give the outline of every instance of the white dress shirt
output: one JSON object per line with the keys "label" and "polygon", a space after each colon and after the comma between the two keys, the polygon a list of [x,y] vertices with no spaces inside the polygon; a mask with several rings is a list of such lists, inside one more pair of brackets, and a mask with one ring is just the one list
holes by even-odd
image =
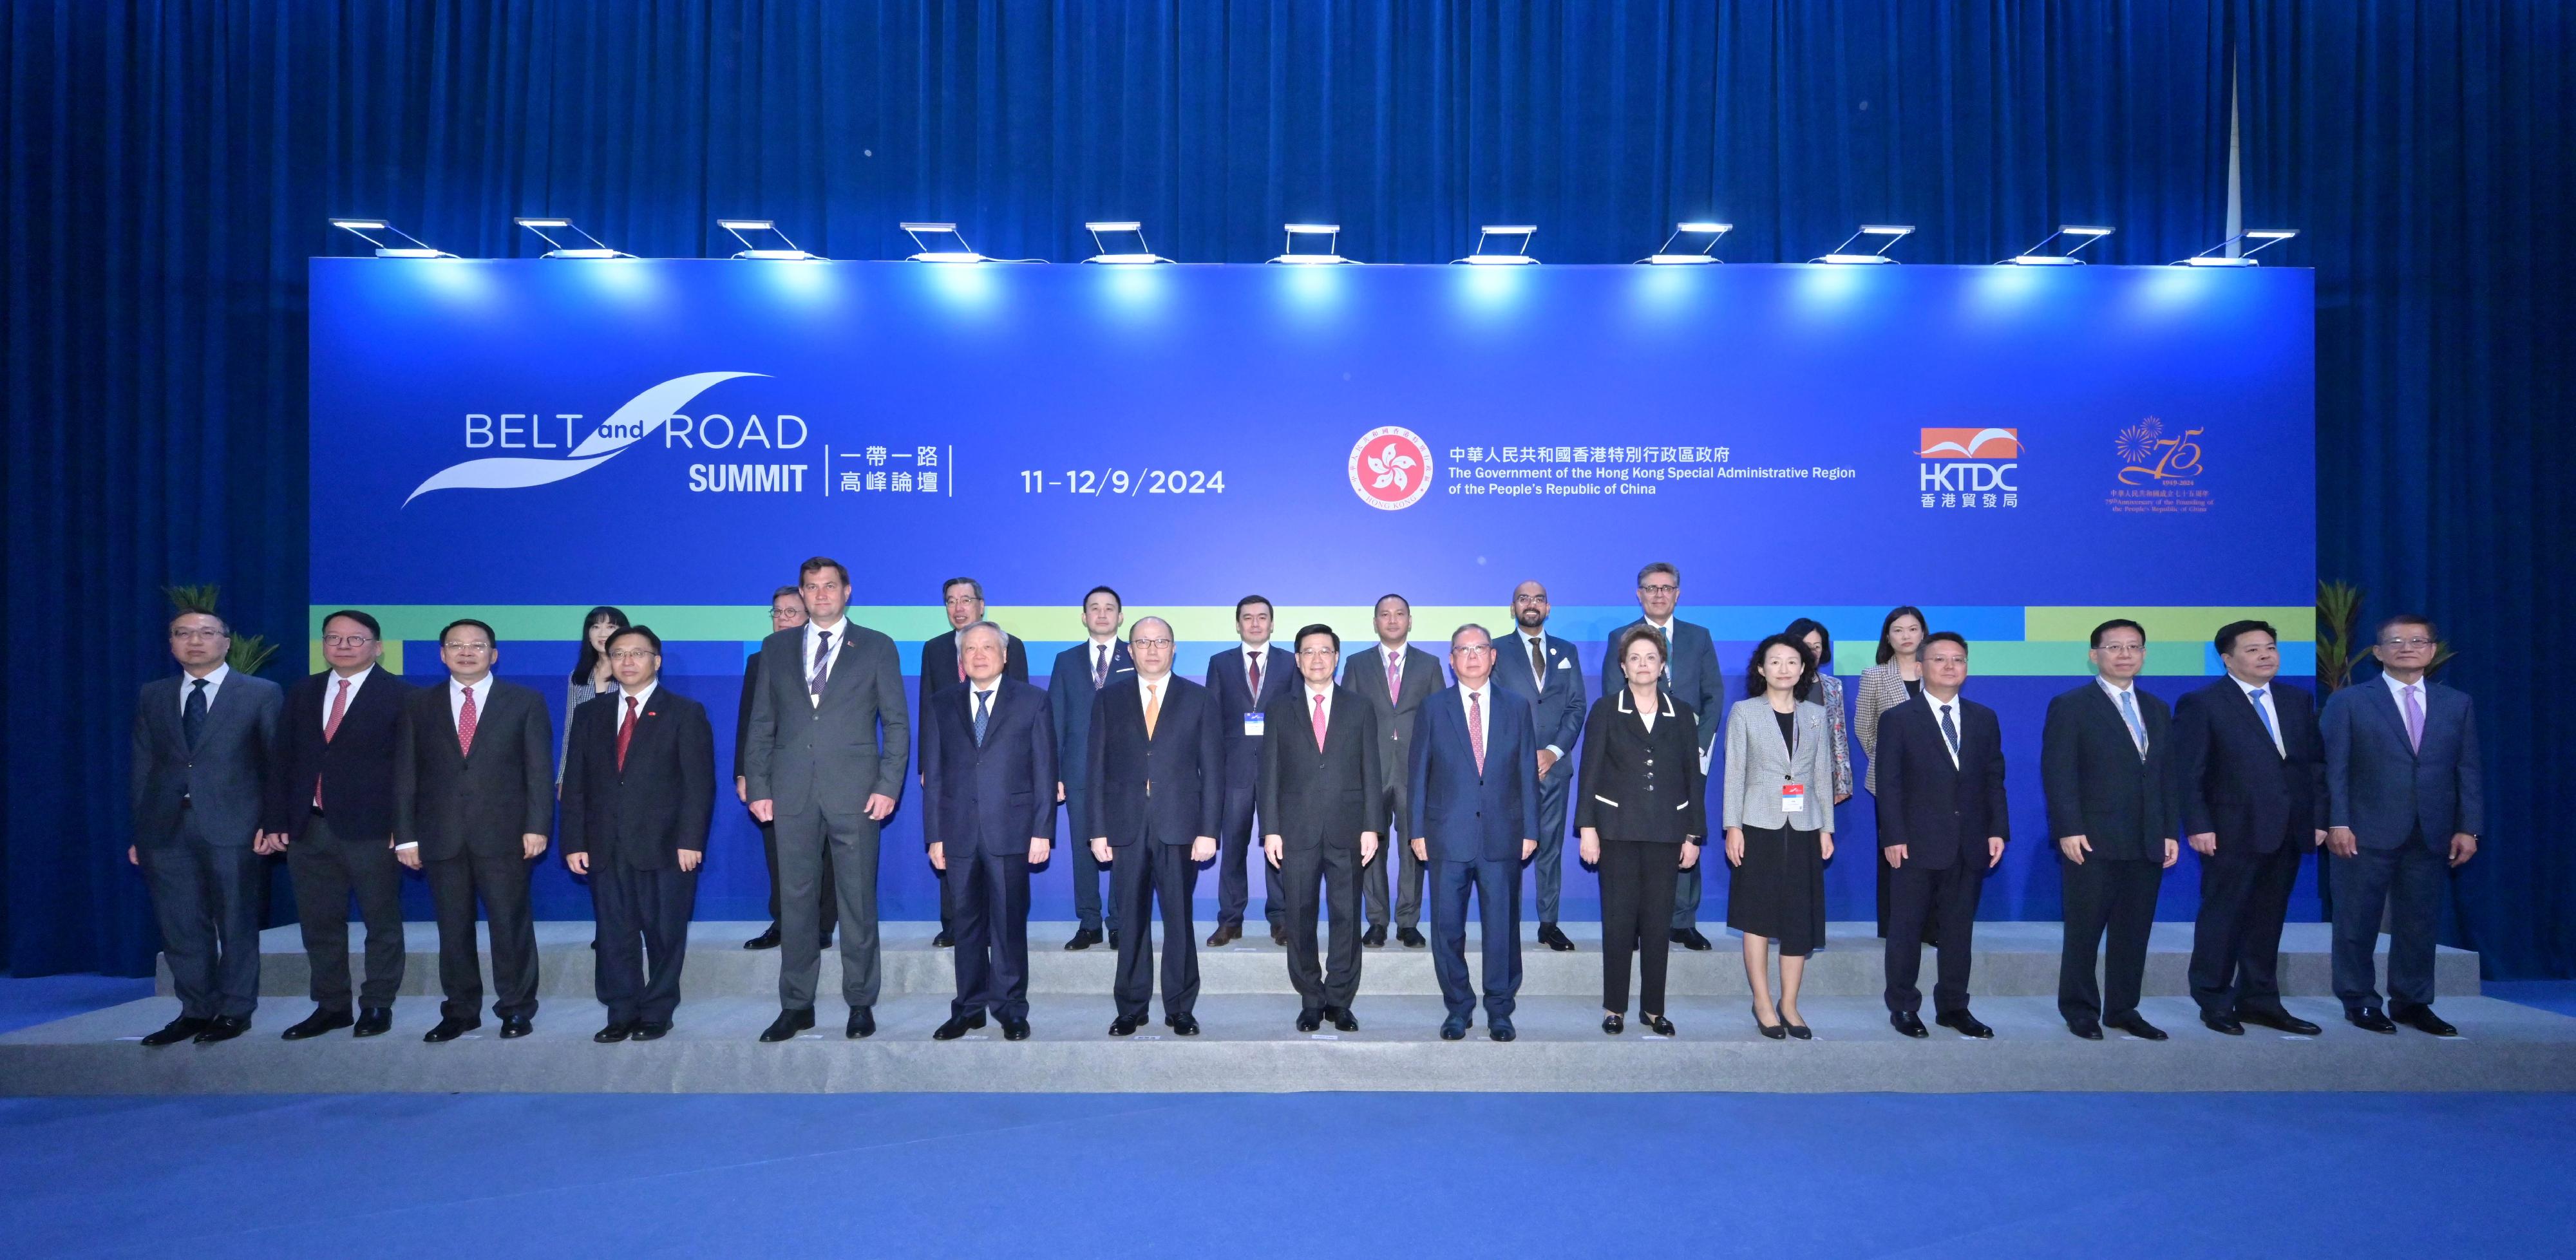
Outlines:
{"label": "white dress shirt", "polygon": [[[1260,663],[1265,670],[1262,681],[1265,686],[1270,682],[1267,657],[1268,643],[1257,646],[1245,642],[1240,645],[1242,659],[1237,668],[1250,688],[1250,671],[1255,662]],[[1254,692],[1252,697],[1258,707],[1258,693]]]}
{"label": "white dress shirt", "polygon": [[811,691],[809,682],[817,669],[816,635],[825,631],[831,634],[828,650],[821,658],[822,670],[826,679],[845,645],[850,624],[846,616],[828,627],[809,620],[802,643],[800,682],[807,684],[809,704],[818,708],[821,696]]}
{"label": "white dress shirt", "polygon": [[[219,692],[231,673],[228,664],[220,662],[202,680],[206,684],[202,690],[209,713]],[[198,680],[183,673],[180,689],[179,707],[183,718],[187,707],[189,694],[198,690],[194,685]]]}
{"label": "white dress shirt", "polygon": [[2420,676],[2414,683],[2403,683],[2384,671],[2380,676],[2396,703],[2402,721],[2405,712],[2407,693],[2413,691],[2421,713],[2429,714],[2429,680]]}
{"label": "white dress shirt", "polygon": [[2261,712],[2261,719],[2277,752],[2286,759],[2286,749],[2281,732],[2278,708],[2273,704],[2270,692],[2271,683],[2251,684],[2230,674],[2230,678]]}
{"label": "white dress shirt", "polygon": [[494,680],[488,673],[481,680],[469,685],[451,675],[448,689],[452,721],[461,724],[465,695],[473,692],[478,725],[487,712]]}
{"label": "white dress shirt", "polygon": [[625,697],[632,698],[636,703],[631,711],[622,697],[618,705],[617,729],[621,734],[631,712],[638,717],[649,707],[650,698],[658,689],[658,678],[648,680],[639,690],[622,690]]}
{"label": "white dress shirt", "polygon": [[[1960,738],[1964,739],[1964,710],[1959,698],[1955,693],[1949,700],[1944,701],[1932,696],[1927,690],[1923,698],[1934,710],[1936,728],[1940,726],[1944,714],[1949,718],[1951,730],[1957,732]],[[1945,732],[1941,741],[1956,771],[1960,767],[1959,749],[1951,744],[1949,735]]]}
{"label": "white dress shirt", "polygon": [[328,728],[330,715],[336,699],[340,696],[342,684],[346,684],[346,701],[342,707],[344,719],[348,708],[353,707],[364,684],[371,678],[377,667],[372,663],[353,675],[343,678],[334,671],[323,691],[320,714],[324,727]]}
{"label": "white dress shirt", "polygon": [[[2127,716],[2129,710],[2122,707],[2122,696],[2131,695],[2134,704],[2133,684],[2124,686],[2097,675],[2096,682],[2110,698],[2116,711],[2121,712],[2124,727],[2128,727]],[[2143,758],[2147,751],[2144,741],[2144,706],[2137,703],[2136,710],[2138,722],[2134,728],[2130,728],[2133,744]]]}
{"label": "white dress shirt", "polygon": [[1175,674],[1168,672],[1158,679],[1148,678],[1139,671],[1137,676],[1140,684],[1140,712],[1155,713],[1163,702],[1169,701]]}
{"label": "white dress shirt", "polygon": [[[1494,705],[1490,676],[1485,686],[1476,688],[1460,685],[1462,713],[1469,715],[1471,724],[1475,727],[1474,736],[1478,744],[1490,749],[1490,724]],[[1474,701],[1473,708],[1466,707],[1471,697]]]}

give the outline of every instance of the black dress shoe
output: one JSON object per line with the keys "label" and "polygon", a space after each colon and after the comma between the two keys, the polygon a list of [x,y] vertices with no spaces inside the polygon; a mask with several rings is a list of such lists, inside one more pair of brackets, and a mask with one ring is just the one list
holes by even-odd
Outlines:
{"label": "black dress shoe", "polygon": [[2259,1025],[2295,1035],[2316,1036],[2322,1031],[2319,1025],[2290,1014],[2284,1009],[2240,1008],[2236,1014],[2241,1023]]}
{"label": "black dress shoe", "polygon": [[1304,1033],[1314,1033],[1320,1030],[1324,1015],[1320,1009],[1302,1009],[1295,1020],[1295,1026],[1298,1031]]}
{"label": "black dress shoe", "polygon": [[2093,1020],[2069,1021],[2068,1028],[2071,1034],[2082,1039],[2097,1041],[2104,1040],[2105,1035],[2099,1023]]}
{"label": "black dress shoe", "polygon": [[1242,932],[1239,924],[1220,923],[1211,933],[1205,943],[1210,947],[1222,947],[1233,941],[1241,938]]}
{"label": "black dress shoe", "polygon": [[[2411,1007],[2395,1013],[2393,1017],[2397,1022],[2436,1037],[2454,1037],[2458,1035],[2456,1027],[2440,1018],[2428,1007]],[[206,1040],[205,1035],[200,1034],[199,1041]]]}
{"label": "black dress shoe", "polygon": [[1427,946],[1427,938],[1415,927],[1404,927],[1399,929],[1397,935],[1398,939],[1405,947],[1418,949]]}
{"label": "black dress shoe", "polygon": [[1607,1035],[1620,1035],[1624,1030],[1624,1015],[1615,1013],[1605,1015],[1601,1025],[1602,1031]]}
{"label": "black dress shoe", "polygon": [[782,940],[778,926],[773,924],[766,931],[744,942],[743,948],[747,950],[764,950],[777,948]]}
{"label": "black dress shoe", "polygon": [[1326,1017],[1339,1032],[1357,1032],[1360,1026],[1352,1012],[1346,1007],[1327,1007],[1325,1011]]}
{"label": "black dress shoe", "polygon": [[2233,1014],[2219,1013],[2215,1014],[2205,1011],[2199,1016],[2204,1026],[2215,1032],[2231,1036],[2242,1036],[2244,1032],[2243,1023]]}
{"label": "black dress shoe", "polygon": [[2108,1027],[2118,1029],[2147,1042],[2168,1040],[2168,1034],[2147,1021],[2135,1011],[2102,1021]]}
{"label": "black dress shoe", "polygon": [[386,1007],[361,1008],[353,1028],[353,1036],[362,1038],[380,1035],[390,1030],[392,1010]]}
{"label": "black dress shoe", "polygon": [[1369,948],[1382,948],[1387,942],[1388,934],[1382,923],[1368,926],[1362,937],[1362,944]]}
{"label": "black dress shoe", "polygon": [[1787,1031],[1783,1025],[1763,1022],[1758,1012],[1758,1008],[1754,1008],[1752,1012],[1760,1034],[1767,1039],[1780,1040],[1787,1038]]}
{"label": "black dress shoe", "polygon": [[1028,1039],[1032,1031],[1027,1019],[1002,1016],[999,1020],[1005,1041],[1022,1041]]}
{"label": "black dress shoe", "polygon": [[1784,1018],[1783,1029],[1789,1038],[1803,1041],[1813,1039],[1812,1029],[1800,1023],[1788,1022]]}
{"label": "black dress shoe", "polygon": [[1107,934],[1107,946],[1114,951],[1120,947],[1121,935],[1119,929],[1111,928]]}
{"label": "black dress shoe", "polygon": [[592,1037],[594,1042],[605,1044],[624,1041],[633,1035],[636,1025],[632,1022],[611,1021]]}
{"label": "black dress shoe", "polygon": [[2349,1011],[2346,1016],[2348,1022],[2361,1029],[2377,1033],[2392,1034],[2396,1031],[2397,1024],[2378,1008],[2366,1006]]}
{"label": "black dress shoe", "polygon": [[251,1026],[249,1018],[232,1016],[218,1016],[194,1036],[193,1041],[197,1044],[211,1044],[232,1039],[247,1031]]}
{"label": "black dress shoe", "polygon": [[1109,1028],[1109,1035],[1116,1037],[1127,1037],[1133,1034],[1142,1022],[1141,1018],[1122,1014],[1114,1018]]}
{"label": "black dress shoe", "polygon": [[522,1016],[520,1017],[506,1017],[501,1020],[498,1036],[502,1039],[518,1039],[529,1035],[533,1032],[532,1017]]}
{"label": "black dress shoe", "polygon": [[1656,1035],[1669,1038],[1675,1035],[1673,1025],[1666,1017],[1659,1015],[1649,1015],[1641,1012],[1639,1024]]}
{"label": "black dress shoe", "polygon": [[1496,1042],[1510,1042],[1516,1040],[1516,1029],[1511,1021],[1503,1016],[1488,1020],[1489,1038]]}
{"label": "black dress shoe", "polygon": [[192,1039],[212,1024],[213,1020],[183,1016],[172,1021],[163,1028],[141,1038],[141,1044],[147,1047],[161,1047]]}
{"label": "black dress shoe", "polygon": [[437,1025],[422,1037],[424,1042],[432,1044],[450,1042],[465,1033],[481,1028],[480,1016],[472,1015],[465,1016],[443,1015]]}
{"label": "black dress shoe", "polygon": [[873,1034],[877,1030],[871,1007],[852,1007],[845,1023],[845,1039],[863,1039]]}
{"label": "black dress shoe", "polygon": [[1445,1020],[1440,1031],[1440,1038],[1445,1041],[1458,1041],[1463,1039],[1469,1026],[1469,1021],[1462,1017],[1453,1016]]}
{"label": "black dress shoe", "polygon": [[1557,952],[1573,952],[1576,948],[1575,944],[1552,922],[1543,922],[1539,927],[1537,938],[1540,943]]}
{"label": "black dress shoe", "polygon": [[1915,1012],[1892,1012],[1890,1018],[1891,1025],[1902,1034],[1910,1038],[1922,1039],[1930,1036],[1927,1028]]}
{"label": "black dress shoe", "polygon": [[285,1029],[281,1035],[283,1040],[296,1041],[307,1039],[353,1025],[354,1021],[348,1010],[344,1009],[317,1009],[305,1019]]}
{"label": "black dress shoe", "polygon": [[812,1029],[815,1025],[814,1012],[809,1008],[799,1009],[783,1009],[770,1026],[759,1035],[759,1040],[765,1043],[776,1043],[794,1039],[802,1031]]}
{"label": "black dress shoe", "polygon": [[1270,929],[1270,939],[1274,945],[1284,947],[1290,944],[1290,935],[1284,926],[1274,924]]}
{"label": "black dress shoe", "polygon": [[1673,935],[1672,940],[1692,951],[1707,951],[1713,948],[1711,942],[1694,927],[1681,929]]}
{"label": "black dress shoe", "polygon": [[952,933],[947,928],[942,928],[932,939],[932,945],[936,948],[953,948],[955,943]]}
{"label": "black dress shoe", "polygon": [[953,1015],[939,1026],[932,1034],[935,1041],[950,1041],[963,1036],[966,1032],[984,1028],[988,1022],[985,1012],[978,1011],[970,1015]]}
{"label": "black dress shoe", "polygon": [[1974,1039],[1993,1039],[1994,1030],[1976,1018],[1966,1009],[1938,1015],[1935,1020],[1939,1025],[1950,1028],[1963,1036]]}
{"label": "black dress shoe", "polygon": [[1200,1026],[1192,1014],[1184,1012],[1167,1016],[1164,1022],[1176,1035],[1187,1037],[1200,1035]]}
{"label": "black dress shoe", "polygon": [[639,1021],[633,1027],[630,1039],[637,1042],[656,1040],[665,1036],[671,1031],[672,1025],[670,1021]]}
{"label": "black dress shoe", "polygon": [[1096,928],[1082,927],[1062,946],[1065,951],[1081,951],[1101,943],[1103,939],[1102,933]]}

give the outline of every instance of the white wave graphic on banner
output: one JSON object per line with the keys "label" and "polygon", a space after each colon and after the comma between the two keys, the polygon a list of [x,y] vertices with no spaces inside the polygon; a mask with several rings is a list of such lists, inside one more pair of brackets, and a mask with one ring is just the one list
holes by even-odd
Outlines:
{"label": "white wave graphic on banner", "polygon": [[650,387],[622,406],[565,458],[495,457],[480,458],[453,465],[430,476],[404,500],[404,506],[424,493],[447,489],[524,489],[566,479],[608,460],[632,444],[659,431],[669,418],[705,390],[723,381],[766,374],[739,372],[706,372],[681,377]]}

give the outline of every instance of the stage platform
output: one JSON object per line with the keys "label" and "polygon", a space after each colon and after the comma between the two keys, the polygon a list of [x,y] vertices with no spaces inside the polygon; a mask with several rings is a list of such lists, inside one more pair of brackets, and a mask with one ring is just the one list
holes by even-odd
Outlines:
{"label": "stage platform", "polygon": [[1865,924],[1835,924],[1831,947],[1812,960],[1804,1008],[1815,1042],[1769,1042],[1754,1031],[1733,939],[1706,953],[1674,950],[1669,1008],[1675,1039],[1599,1032],[1597,928],[1568,925],[1581,948],[1567,955],[1528,945],[1516,1043],[1488,1041],[1481,1016],[1466,1042],[1444,1043],[1428,952],[1395,944],[1365,953],[1357,1033],[1298,1034],[1282,957],[1256,921],[1253,938],[1202,955],[1201,1037],[1179,1038],[1153,1022],[1132,1039],[1109,1038],[1111,952],[1061,950],[1071,924],[1032,925],[1032,1040],[1007,1044],[994,1026],[950,1044],[930,1041],[952,991],[949,954],[928,944],[933,924],[888,924],[878,1034],[856,1043],[842,1039],[836,959],[826,954],[816,1032],[782,1046],[755,1040],[775,1013],[776,953],[740,949],[758,923],[697,923],[675,1032],[661,1042],[602,1046],[589,1041],[604,1015],[592,997],[588,923],[540,924],[542,996],[533,1037],[503,1043],[488,1015],[482,1032],[440,1047],[418,1039],[436,1021],[434,928],[411,924],[406,981],[391,1035],[361,1041],[342,1034],[287,1044],[276,1033],[305,1014],[305,962],[293,927],[264,934],[263,1003],[252,1032],[227,1044],[145,1050],[132,1043],[176,1013],[166,996],[121,1005],[0,1036],[0,1094],[361,1092],[1286,1091],[1312,1090],[1950,1092],[1975,1091],[2576,1090],[2576,1019],[2479,996],[2474,954],[2442,951],[2439,1008],[2464,1036],[2374,1035],[2348,1026],[2327,991],[2324,925],[2291,924],[2282,962],[2290,1009],[2326,1027],[2315,1039],[2256,1029],[2232,1038],[2202,1028],[2182,985],[2190,925],[2158,925],[2142,1013],[2173,1035],[2167,1043],[2073,1039],[2053,1009],[2058,927],[2048,923],[1980,923],[1974,1009],[1999,1035],[1975,1042],[1936,1027],[1929,1041],[1912,1042],[1890,1029],[1880,998],[1880,950]]}

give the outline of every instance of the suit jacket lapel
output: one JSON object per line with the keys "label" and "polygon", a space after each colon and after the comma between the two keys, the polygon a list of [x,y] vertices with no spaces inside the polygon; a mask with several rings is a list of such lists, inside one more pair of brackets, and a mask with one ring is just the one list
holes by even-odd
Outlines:
{"label": "suit jacket lapel", "polygon": [[[2393,733],[2400,747],[2408,748],[2412,757],[2420,758],[2420,750],[2409,743],[2403,712],[2396,695],[2388,686],[2384,678],[2376,678],[2368,685],[2373,688],[2372,705],[2381,714]],[[2432,687],[2427,683],[2418,683],[2423,692],[2426,730],[2429,735],[2434,708]]]}

